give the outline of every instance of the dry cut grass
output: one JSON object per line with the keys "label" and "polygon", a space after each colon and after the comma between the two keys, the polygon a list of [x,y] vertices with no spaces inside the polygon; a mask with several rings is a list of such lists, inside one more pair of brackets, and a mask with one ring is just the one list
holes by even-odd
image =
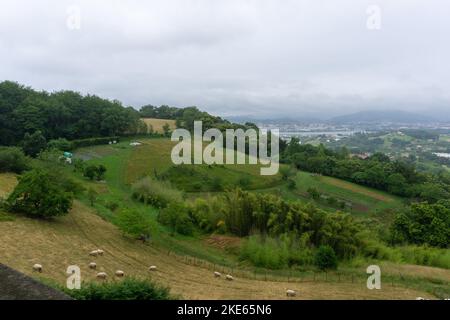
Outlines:
{"label": "dry cut grass", "polygon": [[15,174],[9,173],[1,173],[0,176],[0,198],[6,198],[11,191],[13,190],[17,183],[17,178]]}
{"label": "dry cut grass", "polygon": [[142,118],[141,120],[147,125],[149,132],[151,127],[155,133],[164,133],[163,127],[165,124],[169,124],[170,130],[172,130],[176,129],[176,121],[174,120],[166,119],[146,118]]}
{"label": "dry cut grass", "polygon": [[[13,221],[0,222],[0,262],[29,275],[52,279],[63,285],[67,279],[66,270],[69,265],[80,265],[82,279],[95,281],[96,272],[103,271],[109,275],[108,281],[115,281],[114,272],[119,269],[125,271],[126,275],[152,279],[161,284],[170,286],[171,292],[187,299],[285,299],[285,289],[292,289],[298,292],[296,299],[413,299],[418,296],[432,298],[427,293],[396,286],[387,286],[379,290],[368,290],[364,283],[297,282],[265,281],[238,277],[233,281],[213,277],[213,271],[203,267],[192,265],[151,245],[146,245],[124,238],[117,228],[96,215],[87,207],[77,202],[69,215],[52,221],[34,220],[19,216]],[[105,255],[100,257],[90,257],[88,252],[98,248],[104,249]],[[43,264],[43,274],[33,273],[32,266],[36,263]],[[98,266],[97,271],[90,270],[87,264],[94,260]],[[151,272],[147,270],[150,265],[156,265],[159,271]]]}

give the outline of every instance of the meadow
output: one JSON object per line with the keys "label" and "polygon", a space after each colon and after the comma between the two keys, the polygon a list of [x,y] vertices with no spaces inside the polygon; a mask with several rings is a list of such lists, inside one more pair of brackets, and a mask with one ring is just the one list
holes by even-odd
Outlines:
{"label": "meadow", "polygon": [[[295,299],[413,299],[418,296],[433,299],[436,292],[445,292],[445,287],[450,279],[450,271],[442,269],[418,266],[386,264],[383,290],[367,290],[365,283],[366,275],[363,265],[345,266],[337,273],[310,273],[297,270],[273,271],[261,269],[252,269],[232,261],[214,239],[171,237],[159,235],[148,245],[126,237],[113,225],[98,215],[97,208],[92,208],[80,201],[75,201],[74,206],[69,215],[53,221],[37,220],[19,216],[12,221],[0,221],[0,249],[2,253],[2,262],[18,270],[48,283],[64,284],[66,279],[65,271],[68,265],[80,265],[83,281],[95,281],[96,272],[101,271],[111,275],[120,268],[126,275],[142,279],[150,279],[160,284],[169,286],[173,295],[188,299],[285,299],[285,288],[295,289],[299,294]],[[213,274],[214,269],[235,275],[235,281],[231,282],[215,278]],[[44,272],[36,276],[31,267],[35,262],[44,265]],[[104,256],[90,257],[87,253],[97,248],[102,248],[105,252]],[[1,185],[5,186],[4,181],[11,181],[11,176],[0,174]],[[90,270],[87,265],[94,260],[98,266],[97,271]],[[193,255],[201,244],[204,258]],[[149,265],[158,265],[158,271],[150,273],[147,269]],[[5,193],[12,191],[14,184],[9,182],[9,187],[2,187]],[[208,258],[222,256],[223,264]],[[111,277],[106,281],[116,281]]]}
{"label": "meadow", "polygon": [[[352,213],[362,217],[402,206],[402,199],[382,192],[340,180],[298,171],[291,177],[296,183],[295,190],[290,189],[280,175],[272,177],[259,176],[259,166],[237,165],[210,166],[202,165],[195,167],[194,172],[180,172],[173,168],[170,159],[170,153],[173,143],[165,138],[127,138],[114,145],[104,145],[81,148],[75,151],[75,158],[84,159],[87,164],[104,165],[107,169],[104,181],[92,181],[87,179],[69,165],[56,164],[86,189],[94,189],[98,193],[92,206],[86,194],[79,197],[69,215],[52,221],[33,220],[19,215],[0,214],[0,248],[3,253],[3,262],[25,273],[33,275],[31,267],[34,263],[43,263],[47,270],[40,276],[43,281],[55,281],[61,284],[65,278],[64,269],[70,264],[79,264],[86,281],[95,281],[95,273],[86,266],[92,259],[87,255],[91,250],[101,247],[106,253],[104,257],[95,258],[100,270],[112,275],[116,269],[124,270],[128,275],[146,279],[150,278],[161,284],[170,286],[173,294],[189,299],[211,298],[216,299],[283,299],[286,288],[292,288],[301,293],[297,298],[304,299],[413,299],[417,296],[428,297],[444,297],[449,294],[450,272],[448,268],[448,256],[437,250],[431,257],[423,250],[406,247],[392,250],[384,254],[390,262],[359,257],[342,263],[338,271],[322,273],[309,266],[294,267],[275,270],[255,267],[247,261],[242,261],[237,253],[244,240],[233,235],[206,234],[196,231],[193,235],[187,236],[171,232],[169,228],[157,222],[158,209],[135,200],[130,196],[132,184],[144,176],[165,175],[176,188],[185,189],[188,199],[205,198],[223,192],[210,190],[204,179],[220,178],[222,183],[234,186],[245,177],[246,184],[239,186],[248,190],[278,194],[289,200],[313,201],[306,190],[311,187],[317,188],[321,193],[352,204]],[[124,208],[134,210],[150,218],[154,224],[153,232],[149,243],[145,244],[124,235],[117,227],[116,215]],[[384,279],[388,284],[380,291],[370,291],[365,288],[365,266],[372,263],[383,265]],[[0,193],[4,198],[15,187],[17,176],[12,174],[0,174]],[[230,282],[214,279],[213,270],[235,275],[236,281]],[[331,211],[337,210],[323,201],[316,201],[317,205]],[[149,274],[147,267],[153,264],[158,265],[159,272]],[[416,265],[429,263],[440,265],[443,269]],[[140,146],[129,145],[135,141],[141,142]],[[194,189],[197,183],[202,183],[202,188]]]}

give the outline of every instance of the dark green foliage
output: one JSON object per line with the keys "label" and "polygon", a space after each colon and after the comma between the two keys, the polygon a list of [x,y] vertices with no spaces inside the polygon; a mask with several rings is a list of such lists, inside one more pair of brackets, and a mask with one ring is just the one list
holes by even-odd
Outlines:
{"label": "dark green foliage", "polygon": [[132,278],[127,278],[123,280],[115,282],[109,282],[98,284],[93,282],[83,283],[80,290],[70,290],[63,287],[63,291],[77,300],[165,300],[174,299],[171,296],[168,288],[159,286],[148,280],[143,280]]}
{"label": "dark green foliage", "polygon": [[311,187],[307,189],[308,194],[315,200],[316,200],[320,199],[321,195],[317,188],[313,187]]}
{"label": "dark green foliage", "polygon": [[426,244],[432,246],[441,247],[445,248],[449,246],[450,236],[450,208],[446,206],[446,202],[442,200],[442,202],[435,204],[424,203],[414,204],[407,210],[397,213],[392,228],[392,236],[394,242],[406,242],[416,244]]}
{"label": "dark green foliage", "polygon": [[289,178],[287,181],[287,188],[292,191],[293,190],[297,189],[296,188],[296,184],[295,180]]}
{"label": "dark green foliage", "polygon": [[[131,107],[125,108],[117,101],[111,101],[92,95],[83,96],[73,91],[63,91],[51,93],[43,91],[39,92],[10,81],[0,82],[0,145],[17,145],[23,140],[26,133],[31,134],[39,130],[47,140],[62,138],[70,140],[109,136],[133,134],[137,132],[139,123],[139,113]],[[32,144],[27,143],[26,154],[37,155],[36,149],[28,150]]]}
{"label": "dark green foliage", "polygon": [[74,159],[73,162],[74,172],[79,172],[84,173],[85,165],[84,161],[81,159]]}
{"label": "dark green foliage", "polygon": [[46,138],[42,135],[41,131],[35,131],[33,134],[25,133],[22,144],[22,148],[25,154],[32,157],[36,157],[39,153],[47,147]]}
{"label": "dark green foliage", "polygon": [[47,145],[48,148],[51,149],[56,149],[62,151],[70,151],[73,149],[73,145],[71,142],[64,138],[60,138],[58,139],[54,139],[49,141]]}
{"label": "dark green foliage", "polygon": [[209,232],[217,232],[222,233],[225,231],[224,228],[223,217],[221,213],[221,202],[216,198],[211,198],[207,200],[198,197],[190,207],[189,213],[194,224],[204,231]]}
{"label": "dark green foliage", "polygon": [[17,212],[25,214],[31,217],[48,218],[64,215],[68,213],[72,205],[73,193],[69,190],[71,183],[67,183],[63,181],[58,181],[58,179],[64,180],[66,178],[55,176],[44,170],[33,170],[26,173],[20,178],[18,184],[7,200],[8,209],[12,212]]}
{"label": "dark green foliage", "polygon": [[0,172],[13,172],[19,174],[26,170],[30,168],[30,161],[25,155],[21,149],[14,147],[0,147]]}
{"label": "dark green foliage", "polygon": [[170,127],[169,124],[165,123],[163,126],[163,133],[165,137],[170,137],[171,133]]}
{"label": "dark green foliage", "polygon": [[309,144],[301,145],[297,139],[292,139],[286,148],[282,155],[283,161],[292,164],[298,169],[310,172],[334,177],[381,190],[397,195],[405,197],[414,197],[431,202],[435,202],[439,200],[450,196],[450,183],[440,177],[429,174],[427,175],[417,171],[413,164],[400,160],[391,161],[387,155],[380,153],[376,153],[367,159],[349,158],[347,152],[341,150],[336,152],[325,148],[323,145],[316,147]]}
{"label": "dark green foliage", "polygon": [[96,177],[98,181],[99,179],[99,181],[103,179],[104,179],[105,174],[107,170],[105,166],[101,164],[97,166],[97,172]]}
{"label": "dark green foliage", "polygon": [[327,245],[324,245],[319,247],[315,255],[315,264],[319,269],[324,270],[333,269],[337,269],[338,263],[337,257],[333,248]]}
{"label": "dark green foliage", "polygon": [[84,170],[84,176],[90,179],[90,180],[94,180],[95,176],[96,178],[97,171],[97,167],[94,165],[88,165]]}
{"label": "dark green foliage", "polygon": [[84,176],[90,179],[90,180],[94,180],[94,178],[99,181],[103,179],[107,169],[106,168],[106,167],[100,164],[101,165],[95,166],[97,165],[90,165],[85,168],[84,169]]}
{"label": "dark green foliage", "polygon": [[247,176],[243,176],[238,179],[238,186],[244,189],[248,188],[251,184],[251,179]]}
{"label": "dark green foliage", "polygon": [[242,237],[247,236],[254,232],[276,238],[282,235],[288,235],[294,238],[301,238],[305,247],[310,246],[331,245],[338,256],[343,258],[354,256],[364,244],[360,238],[361,227],[350,215],[339,212],[329,213],[319,209],[310,203],[306,205],[298,202],[288,202],[279,197],[273,195],[252,193],[237,189],[228,192],[216,198],[190,207],[190,214],[195,224],[204,230],[214,230],[220,221],[224,221],[226,230],[231,233]]}
{"label": "dark green foliage", "polygon": [[71,143],[74,149],[82,147],[92,146],[96,145],[100,145],[109,144],[109,143],[114,141],[119,142],[120,137],[116,136],[109,136],[107,137],[99,137],[83,139],[75,140],[71,141]]}
{"label": "dark green foliage", "polygon": [[161,210],[158,217],[158,221],[164,225],[168,226],[174,231],[181,234],[186,235],[192,235],[194,227],[190,216],[188,207],[181,203],[170,203],[166,208]]}

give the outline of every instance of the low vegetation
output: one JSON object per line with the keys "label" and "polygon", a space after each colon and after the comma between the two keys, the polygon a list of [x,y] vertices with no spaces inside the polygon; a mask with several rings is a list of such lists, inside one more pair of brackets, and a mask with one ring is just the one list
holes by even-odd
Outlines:
{"label": "low vegetation", "polygon": [[26,170],[30,168],[30,161],[25,155],[21,149],[16,147],[0,147],[0,172],[13,172],[19,174]]}
{"label": "low vegetation", "polygon": [[171,187],[169,183],[164,181],[159,181],[155,179],[149,177],[145,177],[132,185],[132,194],[134,198],[144,203],[153,205],[157,207],[162,208],[166,207],[172,203],[178,203],[183,201],[183,193]]}
{"label": "low vegetation", "polygon": [[173,299],[169,292],[168,288],[159,286],[148,280],[141,280],[134,278],[127,278],[118,282],[110,282],[98,284],[94,282],[83,283],[80,290],[69,290],[62,287],[63,291],[77,300],[169,300]]}

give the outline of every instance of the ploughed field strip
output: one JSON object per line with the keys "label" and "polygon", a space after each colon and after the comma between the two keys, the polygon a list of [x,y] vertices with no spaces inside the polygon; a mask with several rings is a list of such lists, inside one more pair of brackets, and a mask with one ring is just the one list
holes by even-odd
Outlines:
{"label": "ploughed field strip", "polygon": [[[115,226],[103,220],[87,207],[76,201],[72,212],[68,215],[50,222],[18,217],[13,221],[0,222],[0,262],[31,276],[52,279],[63,285],[66,281],[66,270],[69,265],[80,265],[82,281],[102,281],[95,278],[98,272],[106,272],[108,276],[107,281],[120,281],[114,276],[115,270],[123,270],[126,276],[133,276],[152,279],[161,284],[170,286],[172,293],[187,299],[286,299],[286,289],[296,290],[297,296],[289,299],[414,299],[418,296],[432,298],[429,294],[396,286],[392,287],[387,285],[380,290],[368,290],[364,283],[300,282],[265,281],[235,276],[233,281],[225,281],[225,275],[219,278],[215,277],[213,271],[204,267],[191,265],[173,255],[168,255],[166,251],[125,238]],[[88,254],[98,248],[104,249],[104,255],[93,257]],[[37,263],[42,264],[43,268],[42,273],[33,272],[32,266]],[[96,262],[97,270],[90,270],[89,262]],[[157,265],[157,271],[148,271],[150,265]]]}

